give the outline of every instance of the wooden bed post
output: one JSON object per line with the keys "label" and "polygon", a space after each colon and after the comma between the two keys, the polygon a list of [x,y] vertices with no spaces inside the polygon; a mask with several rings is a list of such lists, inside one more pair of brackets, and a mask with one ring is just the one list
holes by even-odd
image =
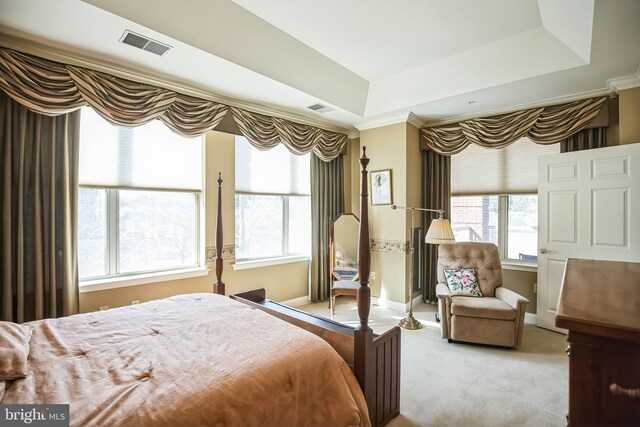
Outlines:
{"label": "wooden bed post", "polygon": [[375,420],[375,353],[373,347],[373,332],[368,323],[371,300],[371,292],[369,287],[370,265],[371,258],[370,251],[370,243],[368,217],[368,175],[367,166],[370,160],[366,156],[366,147],[363,147],[363,152],[360,162],[362,168],[361,173],[361,195],[360,218],[358,264],[358,271],[360,279],[360,286],[358,290],[358,312],[360,323],[354,334],[354,373],[363,391],[368,407],[371,420]]}
{"label": "wooden bed post", "polygon": [[360,161],[362,167],[361,176],[361,201],[358,260],[358,270],[360,281],[357,304],[359,320],[359,326],[355,329],[350,326],[285,306],[267,299],[265,289],[257,289],[233,295],[230,297],[256,308],[262,310],[313,333],[324,339],[342,356],[346,363],[353,367],[353,371],[365,398],[372,426],[383,426],[400,413],[400,389],[401,331],[397,325],[379,335],[374,334],[368,323],[371,303],[371,291],[369,285],[371,262],[368,210],[368,176],[367,167],[369,160],[366,156],[366,146],[363,151]]}
{"label": "wooden bed post", "polygon": [[222,257],[223,245],[223,236],[222,213],[222,207],[221,186],[223,181],[221,177],[221,173],[219,171],[219,176],[217,180],[218,184],[218,197],[216,235],[216,281],[214,285],[214,293],[221,295],[225,295],[225,285],[222,281],[221,278],[223,270],[223,261]]}

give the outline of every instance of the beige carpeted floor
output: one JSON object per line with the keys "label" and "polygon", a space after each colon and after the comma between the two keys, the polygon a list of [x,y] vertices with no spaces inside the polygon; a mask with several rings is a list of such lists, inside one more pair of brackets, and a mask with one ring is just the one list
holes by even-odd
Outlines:
{"label": "beige carpeted floor", "polygon": [[[474,345],[449,343],[440,337],[439,327],[435,320],[435,306],[420,304],[414,309],[414,315],[423,325],[422,329],[414,331],[402,330],[401,397],[400,415],[390,423],[389,427],[417,426],[565,426],[568,403],[568,361],[565,353],[566,339],[564,335],[539,328],[532,324],[525,324],[523,347],[516,349],[504,349]],[[381,332],[397,324],[403,316],[395,312],[372,306],[370,324],[376,332]],[[334,319],[357,326],[357,312],[353,298],[341,297],[338,302]],[[330,317],[326,303],[305,305],[300,309]]]}

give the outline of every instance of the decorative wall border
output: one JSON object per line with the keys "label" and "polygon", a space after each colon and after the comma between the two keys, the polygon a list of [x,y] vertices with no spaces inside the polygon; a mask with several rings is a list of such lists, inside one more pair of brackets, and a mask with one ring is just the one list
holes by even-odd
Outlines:
{"label": "decorative wall border", "polygon": [[[226,260],[231,260],[235,259],[235,245],[224,245],[222,252],[222,258]],[[217,254],[215,246],[207,246],[205,254],[205,261],[208,262],[215,261]]]}
{"label": "decorative wall border", "polygon": [[407,241],[384,240],[378,239],[371,239],[371,251],[381,252],[396,253],[408,253],[409,247],[409,242]]}

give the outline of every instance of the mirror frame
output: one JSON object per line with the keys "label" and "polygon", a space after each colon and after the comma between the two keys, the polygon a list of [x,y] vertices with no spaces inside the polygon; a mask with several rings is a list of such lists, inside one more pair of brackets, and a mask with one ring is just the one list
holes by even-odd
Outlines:
{"label": "mirror frame", "polygon": [[351,212],[342,212],[333,219],[330,224],[329,242],[330,260],[329,258],[330,265],[330,269],[331,281],[333,282],[336,278],[334,274],[335,261],[334,240],[334,223],[344,216],[353,216],[359,224],[360,220],[358,216]]}

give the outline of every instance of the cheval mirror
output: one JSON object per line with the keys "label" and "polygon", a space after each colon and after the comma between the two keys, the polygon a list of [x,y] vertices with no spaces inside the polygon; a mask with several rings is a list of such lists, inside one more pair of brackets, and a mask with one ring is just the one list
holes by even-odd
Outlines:
{"label": "cheval mirror", "polygon": [[359,219],[352,213],[342,213],[331,223],[330,232],[330,268],[331,272],[330,303],[331,313],[335,314],[335,298],[342,295],[353,296],[357,298],[357,291],[360,285],[358,281],[358,268],[357,261],[358,251]]}

